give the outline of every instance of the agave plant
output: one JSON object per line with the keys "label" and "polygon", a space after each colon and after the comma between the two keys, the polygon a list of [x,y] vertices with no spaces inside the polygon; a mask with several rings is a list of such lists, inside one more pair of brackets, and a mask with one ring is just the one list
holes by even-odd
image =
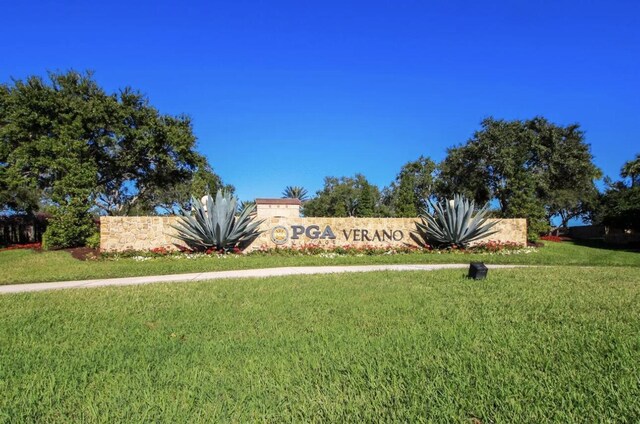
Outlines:
{"label": "agave plant", "polygon": [[498,231],[490,231],[499,221],[487,222],[488,203],[481,210],[476,210],[474,202],[466,199],[461,195],[455,194],[453,200],[445,201],[441,204],[428,202],[434,213],[427,213],[420,216],[420,222],[416,222],[417,231],[412,233],[411,236],[420,246],[453,247],[465,248],[472,242],[496,233]]}
{"label": "agave plant", "polygon": [[228,193],[223,193],[221,189],[216,195],[215,200],[208,194],[200,201],[192,197],[192,214],[180,209],[180,220],[172,227],[178,231],[176,237],[186,243],[189,248],[200,251],[213,248],[225,252],[237,247],[242,247],[252,241],[261,233],[258,229],[263,220],[256,221],[251,215],[256,205],[249,205],[237,214],[237,199]]}

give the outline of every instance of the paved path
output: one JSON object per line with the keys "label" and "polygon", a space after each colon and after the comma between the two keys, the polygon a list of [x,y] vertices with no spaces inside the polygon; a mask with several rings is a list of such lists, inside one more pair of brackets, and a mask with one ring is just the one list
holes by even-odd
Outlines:
{"label": "paved path", "polygon": [[[7,285],[0,286],[0,294],[30,292],[58,289],[83,288],[110,286],[121,286],[173,282],[177,283],[235,278],[257,278],[278,276],[344,273],[380,271],[428,271],[445,269],[468,268],[469,264],[447,264],[409,265],[398,264],[394,265],[339,266],[288,267],[210,272],[151,276],[118,278],[54,282]],[[516,265],[487,265],[488,269],[523,267]]]}

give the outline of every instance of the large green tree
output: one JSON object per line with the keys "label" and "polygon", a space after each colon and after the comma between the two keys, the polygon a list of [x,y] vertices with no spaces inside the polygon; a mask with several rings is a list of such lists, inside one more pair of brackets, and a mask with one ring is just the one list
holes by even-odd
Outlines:
{"label": "large green tree", "polygon": [[[71,71],[66,73],[50,73],[47,80],[37,76],[0,85],[0,200],[2,208],[18,211],[32,212],[46,205],[61,214],[59,221],[72,221],[88,216],[91,211],[113,215],[137,213],[154,213],[157,207],[167,205],[167,194],[196,182],[198,178],[208,180],[212,192],[222,183],[208,165],[206,159],[196,151],[191,122],[188,117],[164,115],[150,105],[145,96],[128,87],[114,93],[106,93],[93,78],[92,74]],[[77,244],[84,234],[77,234],[71,244]]]}
{"label": "large green tree", "polygon": [[[196,169],[188,180],[176,182],[163,187],[159,187],[155,189],[146,201],[146,205],[140,205],[140,213],[152,213],[151,210],[158,211],[162,213],[174,214],[181,210],[190,210],[192,206],[191,204],[193,197],[200,198],[206,194],[216,193],[219,189],[223,189],[225,193],[233,194],[236,191],[234,186],[223,183],[222,179],[216,174],[206,162],[202,162]],[[137,213],[135,209],[129,211],[130,214]]]}
{"label": "large green tree", "polygon": [[416,217],[426,209],[428,200],[434,193],[434,185],[435,181],[434,174],[436,169],[436,165],[434,161],[427,157],[420,156],[417,160],[408,162],[403,165],[395,180],[389,187],[384,190],[383,202],[387,207],[390,215],[400,217]]}
{"label": "large green tree", "polygon": [[623,166],[621,172],[621,176],[624,178],[630,178],[630,187],[640,186],[640,154],[636,154],[634,159],[626,162]]}
{"label": "large green tree", "polygon": [[595,221],[612,227],[627,230],[640,231],[640,184],[638,180],[640,177],[640,155],[636,155],[636,158],[625,163],[622,168],[621,173],[622,180],[614,182],[610,179],[606,177],[605,182],[607,187],[600,199],[601,203],[595,218]]}
{"label": "large green tree", "polygon": [[482,122],[481,127],[466,144],[449,149],[447,156],[440,166],[440,175],[438,190],[441,196],[448,197],[455,193],[461,193],[481,204],[496,200],[502,217],[528,217],[530,227],[530,236],[535,237],[535,233],[543,230],[552,218],[559,217],[563,227],[572,218],[587,215],[596,193],[594,181],[601,176],[600,170],[594,165],[589,146],[584,139],[584,134],[577,124],[565,126],[556,125],[541,117],[531,119],[507,121],[488,118]]}
{"label": "large green tree", "polygon": [[323,189],[317,192],[315,197],[307,201],[304,206],[304,216],[351,217],[374,216],[379,214],[377,207],[380,197],[379,189],[374,185],[370,184],[362,174],[357,174],[353,177],[326,177],[324,181],[324,185]]}

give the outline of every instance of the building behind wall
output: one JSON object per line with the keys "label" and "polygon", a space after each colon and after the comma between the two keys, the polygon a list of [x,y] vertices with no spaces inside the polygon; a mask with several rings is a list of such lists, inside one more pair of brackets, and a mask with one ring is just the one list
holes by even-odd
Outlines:
{"label": "building behind wall", "polygon": [[294,218],[300,218],[300,212],[301,202],[299,199],[291,198],[278,199],[258,198],[255,201],[256,205],[257,219],[263,219],[275,217]]}

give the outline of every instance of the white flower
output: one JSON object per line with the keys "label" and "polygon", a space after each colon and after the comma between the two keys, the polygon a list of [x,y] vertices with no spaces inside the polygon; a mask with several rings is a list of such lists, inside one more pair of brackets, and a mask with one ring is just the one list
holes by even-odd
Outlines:
{"label": "white flower", "polygon": [[151,257],[139,256],[136,256],[132,257],[133,260],[139,262],[150,260],[152,259]]}

